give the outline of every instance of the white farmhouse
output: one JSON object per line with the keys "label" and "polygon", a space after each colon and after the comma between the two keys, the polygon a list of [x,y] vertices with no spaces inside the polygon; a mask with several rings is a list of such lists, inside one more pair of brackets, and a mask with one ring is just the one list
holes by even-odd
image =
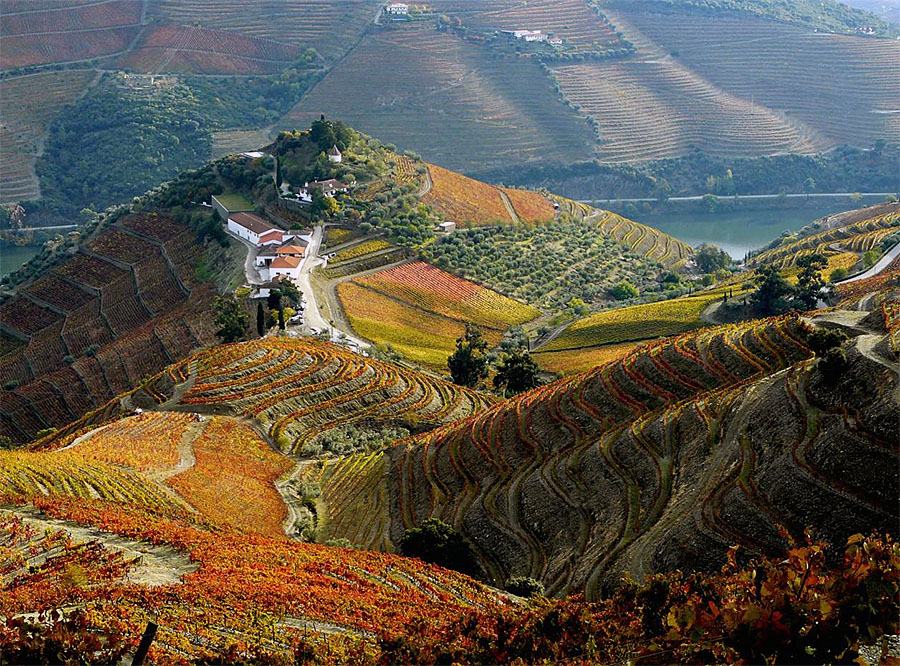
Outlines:
{"label": "white farmhouse", "polygon": [[270,280],[274,280],[279,277],[285,277],[294,281],[299,277],[300,267],[302,262],[301,258],[293,256],[278,256],[271,263],[268,270]]}
{"label": "white farmhouse", "polygon": [[270,244],[283,244],[283,232],[256,215],[244,212],[229,214],[227,227],[230,232],[258,246]]}
{"label": "white farmhouse", "polygon": [[393,15],[405,16],[409,14],[409,5],[405,3],[390,3],[385,8],[385,13]]}

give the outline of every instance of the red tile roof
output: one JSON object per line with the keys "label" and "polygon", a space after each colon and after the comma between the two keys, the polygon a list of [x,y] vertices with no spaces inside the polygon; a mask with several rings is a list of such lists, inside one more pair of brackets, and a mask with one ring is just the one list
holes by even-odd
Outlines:
{"label": "red tile roof", "polygon": [[276,254],[279,255],[293,255],[297,254],[301,255],[305,253],[305,248],[298,245],[292,244],[288,244],[290,245],[285,245],[277,249]]}
{"label": "red tile roof", "polygon": [[274,239],[281,241],[283,238],[283,231],[275,229],[264,233],[260,235],[259,240],[262,241],[266,241]]}
{"label": "red tile roof", "polygon": [[272,230],[276,230],[275,227],[256,215],[250,213],[240,212],[228,216],[230,220],[256,234],[262,234]]}
{"label": "red tile roof", "polygon": [[285,256],[280,256],[273,260],[270,266],[272,268],[286,268],[293,269],[298,267],[301,263],[301,259],[297,257]]}

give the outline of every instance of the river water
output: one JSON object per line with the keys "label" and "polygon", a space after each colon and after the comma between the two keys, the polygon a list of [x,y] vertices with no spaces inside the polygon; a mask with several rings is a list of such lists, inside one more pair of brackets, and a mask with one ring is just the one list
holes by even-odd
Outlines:
{"label": "river water", "polygon": [[795,231],[823,216],[858,207],[845,202],[812,207],[720,212],[716,213],[638,214],[636,220],[661,230],[693,246],[705,242],[714,244],[725,250],[735,259],[742,259],[746,252],[766,245],[786,231]]}
{"label": "river water", "polygon": [[16,270],[41,251],[41,246],[32,246],[11,247],[0,247],[0,277],[4,276]]}

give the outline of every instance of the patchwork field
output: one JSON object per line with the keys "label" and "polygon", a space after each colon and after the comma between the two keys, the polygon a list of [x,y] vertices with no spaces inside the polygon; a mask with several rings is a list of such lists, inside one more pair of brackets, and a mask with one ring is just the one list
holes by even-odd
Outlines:
{"label": "patchwork field", "polygon": [[301,3],[288,3],[253,0],[246,2],[228,0],[211,4],[202,0],[149,0],[148,13],[151,17],[184,25],[199,25],[205,28],[227,31],[262,39],[273,40],[303,48],[312,47],[328,60],[335,60],[356,42],[381,5],[373,0],[306,0]]}
{"label": "patchwork field", "polygon": [[455,340],[463,334],[467,321],[481,327],[489,343],[496,344],[510,326],[522,324],[539,316],[538,310],[440,270],[423,262],[414,262],[338,285],[338,294],[343,308],[355,332],[377,344],[389,344],[398,352],[410,359],[439,370],[445,370],[447,358],[455,347]]}
{"label": "patchwork field", "polygon": [[163,72],[236,75],[275,73],[286,67],[299,51],[296,46],[248,36],[232,32],[189,26],[161,25],[147,27],[141,33],[132,50],[117,60],[118,67],[144,72]]}
{"label": "patchwork field", "polygon": [[[475,165],[499,165],[511,160],[550,159],[573,161],[591,157],[592,132],[582,118],[563,105],[537,63],[516,59],[492,59],[488,49],[435,30],[430,24],[372,32],[280,121],[281,128],[303,127],[321,114],[340,118],[362,131],[419,153],[427,160],[457,170]],[[365,72],[365,85],[361,85],[360,72]]]}
{"label": "patchwork field", "polygon": [[118,54],[127,50],[139,31],[143,3],[138,0],[107,0],[79,6],[43,7],[39,3],[26,10],[20,7],[4,7],[1,31],[4,46],[0,59],[0,69],[5,69],[50,63],[73,62]]}
{"label": "patchwork field", "polygon": [[40,192],[34,169],[34,159],[42,149],[44,134],[49,123],[62,107],[74,101],[84,92],[97,74],[90,70],[69,70],[57,72],[48,72],[4,79],[0,83],[0,203],[13,202],[37,198]]}

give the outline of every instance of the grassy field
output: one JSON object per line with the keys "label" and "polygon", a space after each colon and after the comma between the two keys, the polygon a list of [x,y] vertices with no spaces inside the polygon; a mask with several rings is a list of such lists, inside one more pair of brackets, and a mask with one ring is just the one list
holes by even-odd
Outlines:
{"label": "grassy field", "polygon": [[543,352],[539,351],[531,354],[542,370],[568,375],[573,375],[588,371],[598,366],[620,359],[632,351],[642,343],[636,342],[612,344],[582,349]]}
{"label": "grassy field", "polygon": [[254,209],[253,203],[243,195],[238,193],[226,193],[224,194],[215,195],[217,200],[230,212],[249,211]]}
{"label": "grassy field", "polygon": [[445,369],[447,358],[455,347],[455,341],[464,331],[466,321],[479,325],[490,343],[495,345],[510,326],[527,322],[539,316],[540,311],[421,262],[415,262],[338,285],[338,293],[343,307],[355,332],[379,344],[389,344],[397,351],[412,360],[437,369]]}

